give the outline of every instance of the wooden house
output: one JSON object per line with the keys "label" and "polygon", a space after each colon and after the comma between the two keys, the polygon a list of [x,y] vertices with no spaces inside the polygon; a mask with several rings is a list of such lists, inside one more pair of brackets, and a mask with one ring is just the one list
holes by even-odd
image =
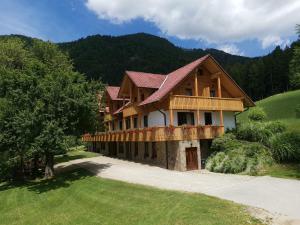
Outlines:
{"label": "wooden house", "polygon": [[85,134],[82,140],[94,143],[94,149],[107,155],[146,163],[180,171],[199,169],[203,168],[205,160],[210,153],[209,148],[212,139],[222,134],[229,129],[234,129],[236,126],[235,113],[244,111],[244,108],[254,106],[253,102],[250,98],[223,69],[211,55],[206,55],[168,74],[157,74],[129,71],[125,71],[120,87],[106,87],[106,96],[107,108],[105,117],[106,131],[93,135]]}

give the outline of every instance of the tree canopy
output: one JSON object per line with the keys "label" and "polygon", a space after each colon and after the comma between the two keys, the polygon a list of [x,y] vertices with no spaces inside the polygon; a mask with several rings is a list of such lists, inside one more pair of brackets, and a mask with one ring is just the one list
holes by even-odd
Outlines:
{"label": "tree canopy", "polygon": [[96,95],[96,91],[102,89],[102,84],[99,82],[90,83],[86,81],[84,76],[73,69],[72,63],[68,57],[60,51],[56,45],[38,40],[34,40],[30,43],[24,41],[18,38],[10,38],[0,41],[0,149],[2,158],[0,168],[0,175],[7,174],[13,177],[20,176],[24,176],[25,164],[31,163],[32,159],[42,159],[45,165],[47,178],[53,176],[53,155],[65,152],[70,136],[78,136],[87,131],[95,131],[98,107]]}

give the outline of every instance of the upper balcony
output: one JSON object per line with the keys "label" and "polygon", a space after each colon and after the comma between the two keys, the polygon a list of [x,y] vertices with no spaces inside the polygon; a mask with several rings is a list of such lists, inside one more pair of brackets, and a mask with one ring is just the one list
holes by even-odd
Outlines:
{"label": "upper balcony", "polygon": [[239,112],[243,111],[243,103],[242,99],[238,98],[223,98],[213,97],[191,96],[179,95],[175,95],[171,97],[170,102],[170,109],[181,110],[208,110],[212,111],[217,110],[232,111]]}

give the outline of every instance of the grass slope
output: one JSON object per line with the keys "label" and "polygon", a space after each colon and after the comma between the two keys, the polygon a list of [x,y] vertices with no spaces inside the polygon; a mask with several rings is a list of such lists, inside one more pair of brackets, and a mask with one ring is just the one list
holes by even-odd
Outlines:
{"label": "grass slope", "polygon": [[[288,129],[291,130],[300,132],[300,119],[296,118],[295,109],[296,105],[300,104],[300,90],[295,90],[297,91],[292,91],[280,94],[275,95],[267,98],[260,101],[256,102],[256,105],[262,107],[265,111],[266,112],[268,117],[267,119],[271,121],[274,120],[279,120],[283,122],[287,125]],[[246,111],[238,116],[238,121],[243,122],[247,120],[248,111]]]}
{"label": "grass slope", "polygon": [[129,184],[111,180],[97,178],[93,176],[88,172],[81,169],[62,174],[50,181],[45,180],[32,182],[20,185],[12,185],[4,184],[0,185],[0,224],[22,224],[26,225],[35,224],[77,224],[120,224],[124,225],[141,224],[151,224],[155,225],[176,224],[184,225],[203,224],[207,225],[214,224],[228,224],[232,225],[255,224],[260,224],[260,222],[254,219],[247,214],[243,206],[227,201],[199,194],[191,194],[172,191],[166,191],[138,185]]}

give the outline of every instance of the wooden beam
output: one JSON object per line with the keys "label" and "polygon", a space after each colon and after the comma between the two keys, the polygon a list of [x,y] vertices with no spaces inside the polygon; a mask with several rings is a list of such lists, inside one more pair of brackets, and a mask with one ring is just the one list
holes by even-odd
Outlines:
{"label": "wooden beam", "polygon": [[170,115],[169,116],[170,121],[169,122],[170,126],[174,126],[174,120],[173,109],[170,109],[169,112]]}
{"label": "wooden beam", "polygon": [[222,110],[218,111],[220,112],[220,126],[224,126],[223,115],[223,111]]}
{"label": "wooden beam", "polygon": [[194,82],[195,96],[198,96],[198,80],[197,77],[198,79],[197,73],[196,71],[194,78]]}
{"label": "wooden beam", "polygon": [[221,98],[222,97],[221,90],[221,81],[220,77],[217,78],[218,92],[218,97]]}
{"label": "wooden beam", "polygon": [[142,114],[138,114],[138,128],[142,128],[142,117],[143,115]]}
{"label": "wooden beam", "polygon": [[123,130],[126,130],[126,121],[124,116],[122,119],[123,126]]}
{"label": "wooden beam", "polygon": [[197,126],[201,125],[201,117],[200,112],[198,109],[196,112],[196,121],[197,121],[196,125],[199,125]]}
{"label": "wooden beam", "polygon": [[130,116],[130,129],[133,129],[134,127],[134,123],[133,116]]}

